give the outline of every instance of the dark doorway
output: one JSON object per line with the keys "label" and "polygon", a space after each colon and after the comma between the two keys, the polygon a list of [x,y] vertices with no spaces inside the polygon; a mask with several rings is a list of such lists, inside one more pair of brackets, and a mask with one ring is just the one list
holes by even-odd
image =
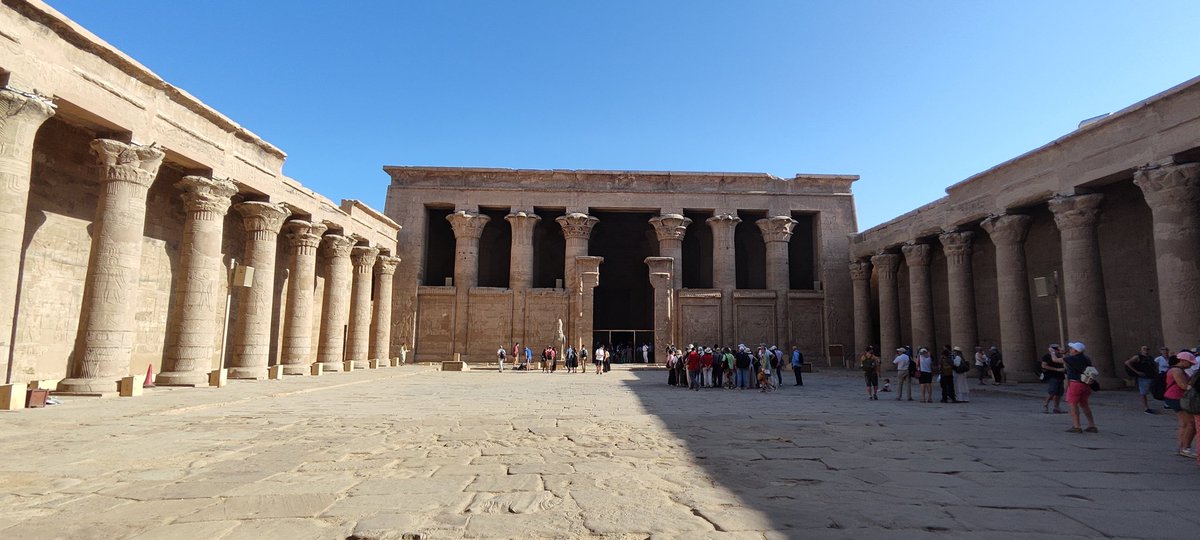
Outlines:
{"label": "dark doorway", "polygon": [[592,212],[599,220],[592,232],[589,243],[589,254],[605,258],[600,270],[600,283],[594,292],[594,330],[651,330],[653,326],[653,290],[649,280],[648,268],[644,262],[644,258],[658,255],[657,239],[649,222],[656,214],[637,212]]}
{"label": "dark doorway", "polygon": [[554,288],[559,281],[564,279],[565,249],[565,242],[561,225],[554,220],[565,213],[560,209],[548,209],[536,208],[535,213],[542,219],[535,225],[533,235],[534,259],[533,288]]}
{"label": "dark doorway", "polygon": [[485,225],[480,238],[478,252],[478,286],[507,288],[509,284],[509,279],[511,252],[511,227],[504,217],[509,213],[507,209],[481,209],[480,213],[489,217],[489,222]]}
{"label": "dark doorway", "polygon": [[712,212],[685,211],[683,215],[693,221],[688,227],[682,243],[683,260],[682,287],[696,289],[708,289],[713,287],[713,239],[711,229],[706,220],[712,216]]}
{"label": "dark doorway", "polygon": [[789,247],[789,258],[790,288],[798,290],[815,290],[816,272],[816,266],[815,221],[816,214],[799,212],[792,212],[792,217],[797,221]]}
{"label": "dark doorway", "polygon": [[[594,353],[594,348],[598,345],[607,345],[613,356],[612,363],[645,363],[642,356],[642,345],[647,345],[648,363],[655,363],[654,342],[654,332],[649,330],[604,330],[593,332],[593,350],[589,354]],[[621,349],[625,346],[632,350]]]}
{"label": "dark doorway", "polygon": [[453,212],[453,208],[426,208],[426,234],[425,243],[423,284],[429,286],[444,286],[447,278],[453,277],[454,267],[455,237],[451,226],[446,217]]}
{"label": "dark doorway", "polygon": [[766,211],[749,211],[739,210],[738,215],[742,221],[735,228],[736,288],[741,289],[765,289],[766,285],[765,281],[766,271],[765,266],[766,252],[764,240],[756,221],[766,217]]}

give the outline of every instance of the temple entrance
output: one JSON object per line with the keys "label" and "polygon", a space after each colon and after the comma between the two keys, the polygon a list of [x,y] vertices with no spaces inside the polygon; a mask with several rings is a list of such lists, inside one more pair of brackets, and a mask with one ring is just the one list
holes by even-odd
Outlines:
{"label": "temple entrance", "polygon": [[594,289],[593,350],[597,344],[607,344],[614,353],[616,346],[640,347],[645,342],[653,348],[654,293],[649,278],[649,270],[644,262],[645,258],[658,255],[657,237],[649,220],[658,214],[647,212],[591,212],[599,219],[589,239],[589,255],[604,257],[604,261],[600,268],[600,284]]}
{"label": "temple entrance", "polygon": [[[609,349],[613,354],[613,359],[611,363],[655,363],[654,348],[654,330],[600,330],[593,332],[593,343],[609,345]],[[647,345],[646,354],[649,360],[643,359],[642,345]]]}

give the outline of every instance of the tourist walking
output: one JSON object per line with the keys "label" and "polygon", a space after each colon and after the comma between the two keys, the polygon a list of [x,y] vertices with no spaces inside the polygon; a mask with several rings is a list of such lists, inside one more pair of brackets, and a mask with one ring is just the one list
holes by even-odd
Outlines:
{"label": "tourist walking", "polygon": [[987,354],[988,360],[988,364],[992,372],[993,380],[993,385],[1000,385],[1004,380],[1004,365],[1002,355],[996,346],[992,345],[989,349]]}
{"label": "tourist walking", "polygon": [[879,359],[875,354],[873,346],[868,346],[860,358],[860,368],[864,373],[869,400],[877,400],[880,370],[881,368]]}
{"label": "tourist walking", "polygon": [[581,344],[581,346],[578,351],[578,362],[577,373],[587,373],[586,365],[588,361],[588,348]]}
{"label": "tourist walking", "polygon": [[793,346],[791,357],[791,365],[796,381],[795,386],[803,386],[803,368],[804,360],[803,355],[796,346]]}
{"label": "tourist walking", "polygon": [[946,345],[941,353],[939,357],[939,380],[941,391],[941,403],[951,402],[956,403],[958,402],[955,390],[954,379],[956,362],[954,362],[955,356],[949,345]]}
{"label": "tourist walking", "polygon": [[504,372],[504,365],[507,354],[507,352],[504,346],[500,346],[497,352],[497,355],[499,367],[499,372]]}
{"label": "tourist walking", "polygon": [[913,364],[904,347],[896,349],[897,354],[893,361],[897,371],[897,395],[896,400],[902,400],[907,386],[907,400],[912,402],[912,373],[911,368]]}
{"label": "tourist walking", "polygon": [[1185,371],[1196,364],[1196,357],[1191,353],[1182,350],[1171,359],[1175,362],[1169,369],[1166,375],[1166,389],[1164,393],[1166,407],[1176,412],[1178,426],[1177,429],[1178,455],[1190,458],[1196,458],[1197,454],[1191,447],[1196,435],[1196,427],[1194,415],[1181,407],[1180,400],[1195,381],[1190,379]]}
{"label": "tourist walking", "polygon": [[549,362],[549,369],[550,373],[554,373],[556,371],[558,359],[558,353],[555,347],[552,346],[548,348]]}
{"label": "tourist walking", "polygon": [[1149,399],[1155,380],[1158,376],[1159,371],[1157,362],[1150,355],[1150,348],[1146,346],[1141,346],[1138,353],[1127,359],[1124,363],[1127,374],[1135,378],[1141,404],[1145,414],[1155,414],[1149,405]]}
{"label": "tourist walking", "polygon": [[[1067,382],[1066,397],[1072,422],[1072,427],[1066,431],[1076,433],[1084,432],[1093,433],[1098,432],[1089,402],[1089,398],[1092,392],[1091,386],[1083,381],[1084,373],[1092,364],[1091,359],[1084,354],[1085,346],[1082,342],[1073,342],[1068,344],[1068,354],[1062,360],[1066,367],[1066,376]],[[1082,411],[1089,425],[1086,429],[1081,429],[1080,411]]]}
{"label": "tourist walking", "polygon": [[932,403],[933,389],[932,391],[933,369],[933,362],[929,350],[922,346],[918,351],[917,367],[918,371],[918,379],[921,389],[921,403]]}
{"label": "tourist walking", "polygon": [[1040,366],[1047,394],[1043,404],[1043,413],[1047,415],[1051,412],[1049,408],[1050,402],[1054,402],[1053,413],[1058,414],[1065,413],[1061,408],[1061,401],[1065,390],[1064,386],[1066,367],[1062,362],[1061,350],[1059,344],[1051,344],[1048,349],[1048,353],[1042,357]]}
{"label": "tourist walking", "polygon": [[574,346],[568,346],[564,353],[565,365],[567,373],[573,373],[578,361]]}
{"label": "tourist walking", "polygon": [[970,370],[970,361],[963,357],[963,353],[962,349],[958,347],[953,347],[953,355],[955,368],[953,377],[955,394],[959,403],[970,403],[969,392],[968,374]]}

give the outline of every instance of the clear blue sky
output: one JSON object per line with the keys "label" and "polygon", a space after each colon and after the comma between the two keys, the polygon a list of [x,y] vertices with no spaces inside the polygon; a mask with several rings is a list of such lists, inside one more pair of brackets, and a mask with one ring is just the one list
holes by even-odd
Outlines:
{"label": "clear blue sky", "polygon": [[944,187],[1072,131],[1080,120],[1122,108],[1200,74],[1200,2],[1191,1],[771,1],[404,1],[128,0],[49,0],[53,6],[153,70],[289,153],[284,172],[333,199],[358,198],[382,209],[387,182],[382,165],[406,165],[732,171],[760,171],[787,178],[799,172],[860,174],[855,190],[862,230],[944,195]]}

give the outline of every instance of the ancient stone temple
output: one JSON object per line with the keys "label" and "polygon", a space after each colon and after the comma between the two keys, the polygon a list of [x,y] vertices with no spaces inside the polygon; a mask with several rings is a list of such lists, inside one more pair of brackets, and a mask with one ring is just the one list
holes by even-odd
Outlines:
{"label": "ancient stone temple", "polygon": [[[58,380],[59,391],[86,394],[114,393],[117,379],[155,367],[159,384],[205,385],[210,371],[224,363],[230,377],[260,379],[276,364],[287,374],[309,373],[309,364],[319,359],[338,370],[345,355],[355,361],[390,358],[391,294],[397,224],[356,200],[330,201],[282,174],[285,153],[169,83],[39,1],[10,1],[0,6],[0,353],[8,381]],[[245,282],[231,288],[230,263],[241,265]]]}
{"label": "ancient stone temple", "polygon": [[856,230],[851,185],[856,176],[801,175],[785,180],[764,174],[545,170],[415,167],[384,167],[391,177],[385,213],[400,225],[394,298],[393,349],[402,344],[415,351],[417,361],[443,360],[456,353],[471,362],[494,361],[497,348],[519,342],[537,350],[556,343],[557,321],[562,320],[567,345],[593,347],[597,344],[650,344],[660,355],[668,344],[774,344],[784,347],[798,346],[810,359],[824,359],[829,344],[849,343],[851,335],[851,280],[844,274],[847,236]]}
{"label": "ancient stone temple", "polygon": [[1200,345],[1200,137],[1200,77],[1100,119],[1087,122],[1068,135],[947,188],[948,196],[852,237],[849,273],[854,282],[855,350],[877,343],[888,359],[898,344],[937,348],[950,343],[970,352],[975,345],[1000,347],[1009,373],[1020,379],[1032,379],[1034,368],[1050,342],[1081,341],[1110,386],[1126,375],[1121,364],[1145,344],[1156,350],[1163,344],[1175,351]]}

